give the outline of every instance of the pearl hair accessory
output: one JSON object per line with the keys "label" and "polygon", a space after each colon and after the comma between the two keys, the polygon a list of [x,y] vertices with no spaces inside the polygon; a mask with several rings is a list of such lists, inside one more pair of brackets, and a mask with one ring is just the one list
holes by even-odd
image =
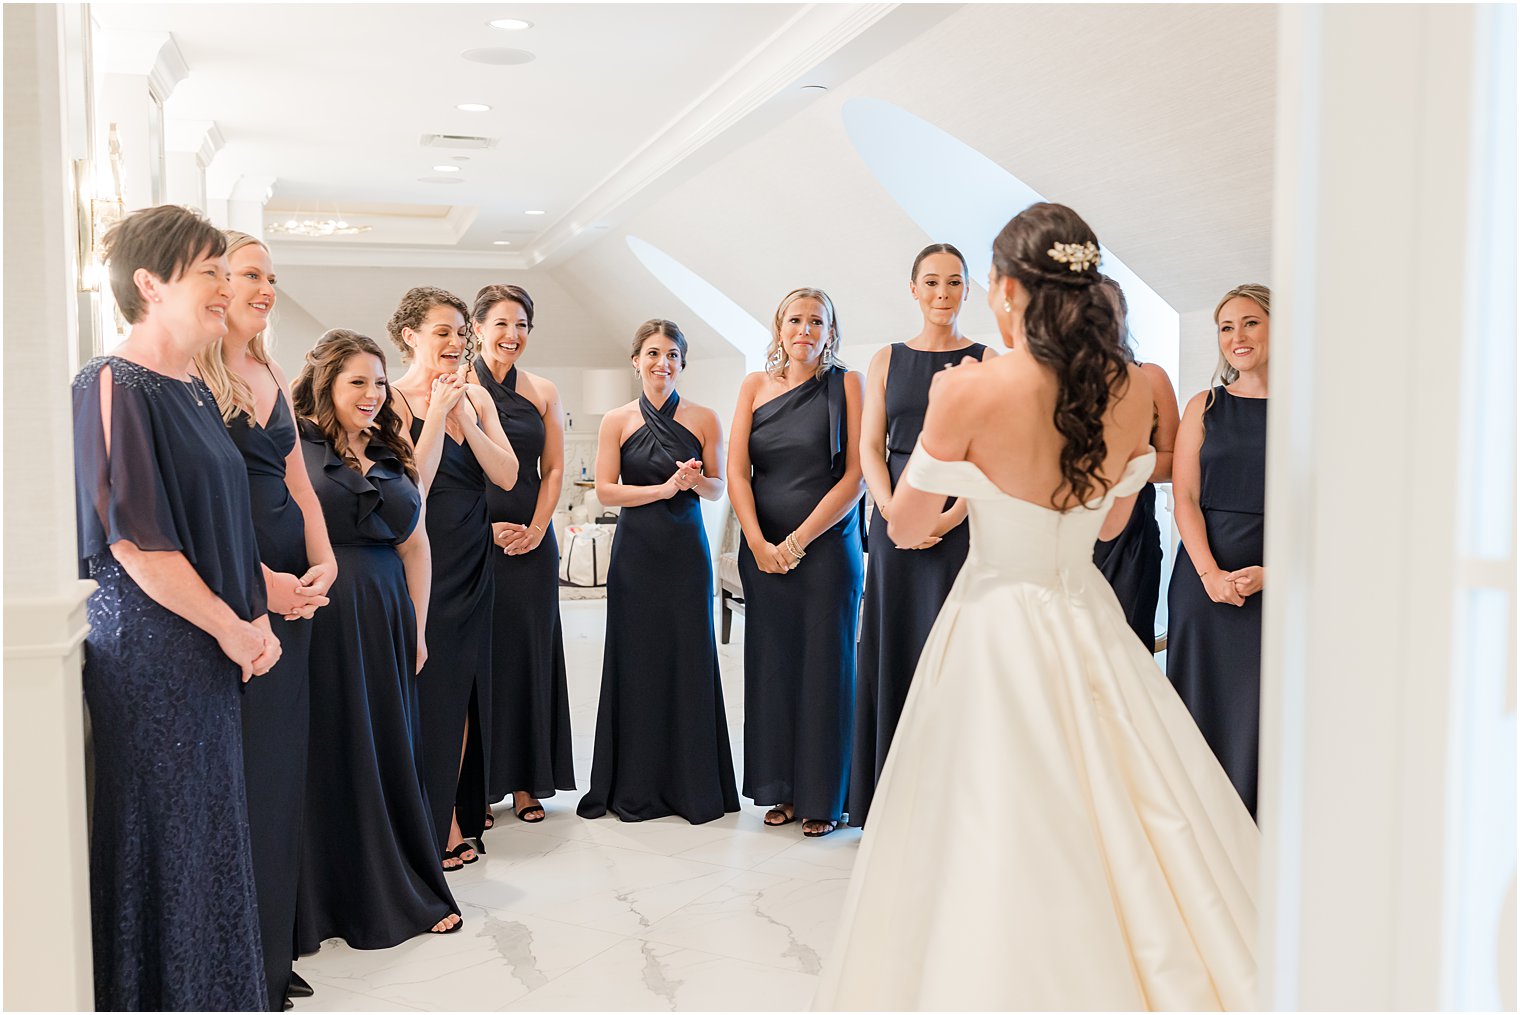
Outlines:
{"label": "pearl hair accessory", "polygon": [[1098,247],[1090,242],[1081,244],[1056,242],[1046,254],[1059,263],[1066,264],[1071,271],[1076,272],[1085,270],[1089,267],[1098,267],[1101,263],[1101,254]]}

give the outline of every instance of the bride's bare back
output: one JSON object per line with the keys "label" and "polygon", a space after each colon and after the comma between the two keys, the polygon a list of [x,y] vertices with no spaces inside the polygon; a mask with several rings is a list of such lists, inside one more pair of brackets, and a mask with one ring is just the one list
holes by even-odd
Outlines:
{"label": "bride's bare back", "polygon": [[[1007,495],[1061,511],[1079,504],[1063,477],[1059,463],[1065,440],[1054,424],[1058,385],[1056,375],[1021,348],[983,362],[970,362],[945,371],[933,382],[922,440],[930,454],[944,461],[969,460]],[[1138,366],[1128,365],[1126,382],[1117,383],[1104,417],[1104,436],[1107,452],[1100,476],[1110,484],[1119,478],[1129,460],[1147,451],[1152,417],[1150,386]],[[1105,487],[1092,489],[1085,500],[1101,497]]]}

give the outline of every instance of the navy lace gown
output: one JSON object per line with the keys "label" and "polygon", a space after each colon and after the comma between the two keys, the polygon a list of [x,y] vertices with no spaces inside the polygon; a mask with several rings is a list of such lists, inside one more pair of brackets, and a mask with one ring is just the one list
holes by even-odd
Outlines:
{"label": "navy lace gown", "polygon": [[[530,553],[510,556],[493,549],[496,596],[491,625],[491,714],[485,719],[490,749],[490,767],[487,777],[487,799],[498,801],[514,791],[526,790],[539,799],[555,795],[555,791],[575,789],[566,669],[559,605],[558,548],[552,523],[537,548]],[[498,383],[483,359],[475,359],[474,373],[495,401],[503,429],[519,461],[518,481],[509,492],[491,484],[487,494],[490,521],[531,524],[541,488],[540,461],[546,438],[545,422],[532,401],[517,391],[518,372],[514,365]]]}
{"label": "navy lace gown", "polygon": [[[1184,544],[1180,544],[1169,587],[1167,674],[1253,816],[1256,812],[1263,592],[1246,598],[1243,607],[1211,601]],[[1220,385],[1203,416],[1205,434],[1200,453],[1200,500],[1209,546],[1219,568],[1229,571],[1263,563],[1267,399],[1235,397]]]}
{"label": "navy lace gown", "polygon": [[[92,723],[95,771],[90,858],[96,1004],[100,1010],[264,1010],[268,1007],[246,807],[240,717],[240,674],[213,637],[152,600],[118,563],[108,547],[123,539],[146,551],[180,551],[213,592],[245,621],[260,617],[267,609],[243,460],[225,429],[209,387],[160,374],[119,357],[104,357],[88,362],[73,381],[76,488],[81,574],[100,583],[89,601],[83,684]],[[107,452],[100,408],[101,369],[111,368],[110,446]],[[43,916],[34,932],[48,933]]]}
{"label": "navy lace gown", "polygon": [[[420,768],[440,852],[447,847],[452,815],[455,809],[463,837],[479,837],[487,805],[485,776],[490,760],[479,717],[492,714],[490,692],[494,568],[492,557],[500,554],[492,540],[487,497],[489,482],[471,447],[445,433],[439,467],[427,494],[426,526],[434,569],[426,628],[427,661],[417,677],[421,743]],[[414,444],[420,437],[425,421],[414,414],[411,433]],[[469,738],[462,765],[460,756],[468,720]]]}
{"label": "navy lace gown", "polygon": [[[965,521],[944,535],[941,542],[925,550],[900,550],[891,542],[885,523],[874,510],[868,530],[868,563],[858,650],[851,773],[848,806],[850,824],[863,827],[925,641],[969,551],[969,530]],[[894,490],[916,445],[928,406],[929,388],[935,374],[970,357],[980,361],[987,347],[977,343],[955,351],[918,351],[901,342],[892,345],[885,391],[887,465]]]}
{"label": "navy lace gown", "polygon": [[[840,820],[848,785],[857,628],[864,570],[858,506],[806,548],[806,556],[789,574],[762,573],[746,543],[739,549],[739,567],[745,595],[745,679],[744,794],[761,804],[791,803],[799,818]],[[766,403],[754,411],[749,445],[756,512],[765,539],[779,545],[814,509],[844,474],[846,430],[843,370],[835,368]]]}
{"label": "navy lace gown", "polygon": [[[609,565],[606,641],[590,787],[576,809],[582,817],[597,818],[610,811],[624,821],[635,821],[677,815],[696,825],[740,809],[725,714],[713,622],[713,571],[698,495],[689,491],[620,512]],[[699,439],[674,419],[679,397],[674,391],[659,410],[641,395],[640,407],[644,423],[620,448],[621,483],[656,486],[670,478],[679,462],[703,456]]]}
{"label": "navy lace gown", "polygon": [[424,932],[451,913],[459,913],[446,882],[417,768],[416,619],[397,545],[406,540],[420,519],[421,494],[394,454],[375,442],[365,452],[373,464],[366,475],[344,463],[326,436],[307,420],[300,422],[303,456],[325,519],[339,571],[326,605],[314,614],[310,656],[311,718],[304,831],[297,911],[297,946],[302,955],[316,951],[325,938],[339,938],[361,950],[391,947]]}

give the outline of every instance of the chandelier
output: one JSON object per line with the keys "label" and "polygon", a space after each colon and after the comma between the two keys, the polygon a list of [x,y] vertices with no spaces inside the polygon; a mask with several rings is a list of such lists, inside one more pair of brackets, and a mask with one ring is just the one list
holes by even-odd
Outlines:
{"label": "chandelier", "polygon": [[372,227],[367,225],[353,225],[342,218],[335,208],[334,217],[302,217],[300,212],[282,222],[269,223],[266,227],[267,231],[274,234],[303,236],[317,238],[331,236],[356,235],[370,231]]}

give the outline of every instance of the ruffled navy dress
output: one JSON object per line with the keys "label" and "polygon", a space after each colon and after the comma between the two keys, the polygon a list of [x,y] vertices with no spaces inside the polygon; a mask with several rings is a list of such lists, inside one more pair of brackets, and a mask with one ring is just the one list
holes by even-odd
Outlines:
{"label": "ruffled navy dress", "polygon": [[[698,495],[687,489],[668,499],[621,510],[609,563],[606,640],[590,789],[577,806],[577,814],[592,819],[610,811],[626,822],[678,815],[697,825],[739,809],[721,685],[713,620],[713,571]],[[620,448],[621,483],[656,486],[670,478],[679,462],[702,457],[700,440],[674,419],[679,396],[674,392],[658,410],[642,395],[639,403],[644,423]]]}
{"label": "ruffled navy dress", "polygon": [[[559,604],[558,548],[552,523],[537,548],[526,554],[508,556],[496,549],[492,554],[496,590],[491,625],[491,714],[484,718],[490,744],[487,798],[494,801],[522,789],[541,799],[575,787],[566,669]],[[518,372],[514,365],[498,383],[483,359],[475,359],[475,375],[495,401],[502,427],[519,461],[518,481],[509,492],[492,484],[487,492],[490,522],[532,523],[541,487],[540,460],[546,440],[545,422],[532,401],[517,391]]]}
{"label": "ruffled navy dress", "polygon": [[[848,783],[857,630],[864,569],[858,506],[806,547],[806,556],[789,574],[762,573],[746,543],[739,548],[739,567],[745,595],[745,735],[744,794],[761,804],[792,803],[798,817],[838,821],[842,815]],[[847,421],[845,415],[844,370],[836,368],[813,378],[754,410],[749,446],[756,511],[765,540],[778,545],[810,514],[844,474]]]}
{"label": "ruffled navy dress", "polygon": [[409,537],[421,514],[421,494],[394,454],[376,441],[365,450],[373,465],[366,475],[343,462],[324,433],[304,419],[300,424],[306,466],[325,517],[339,570],[327,604],[314,615],[311,651],[311,728],[305,822],[297,912],[297,944],[303,955],[317,950],[324,938],[341,938],[357,949],[387,948],[426,931],[458,908],[445,881],[431,817],[417,771],[416,619],[397,545]]}
{"label": "ruffled navy dress", "polygon": [[[270,1010],[282,1010],[291,974],[310,709],[308,675],[311,619],[288,621],[271,612],[270,624],[282,647],[281,659],[269,672],[246,684],[242,705],[243,744],[249,819]],[[283,393],[279,391],[270,417],[262,428],[247,413],[238,412],[227,426],[246,463],[260,560],[273,571],[303,575],[308,568],[303,511],[290,495],[285,479],[287,457],[298,441],[295,422]]]}
{"label": "ruffled navy dress", "polygon": [[[108,549],[123,539],[146,551],[178,551],[239,618],[252,621],[267,611],[251,512],[247,471],[205,383],[168,377],[118,356],[89,361],[73,380],[76,489],[81,575],[100,583],[89,601],[83,684],[92,724],[95,771],[90,858],[96,1004],[100,1010],[263,1010],[268,1008],[248,826],[240,720],[241,674],[212,636],[149,598]],[[110,446],[107,450],[100,406],[100,372],[111,367]]]}

